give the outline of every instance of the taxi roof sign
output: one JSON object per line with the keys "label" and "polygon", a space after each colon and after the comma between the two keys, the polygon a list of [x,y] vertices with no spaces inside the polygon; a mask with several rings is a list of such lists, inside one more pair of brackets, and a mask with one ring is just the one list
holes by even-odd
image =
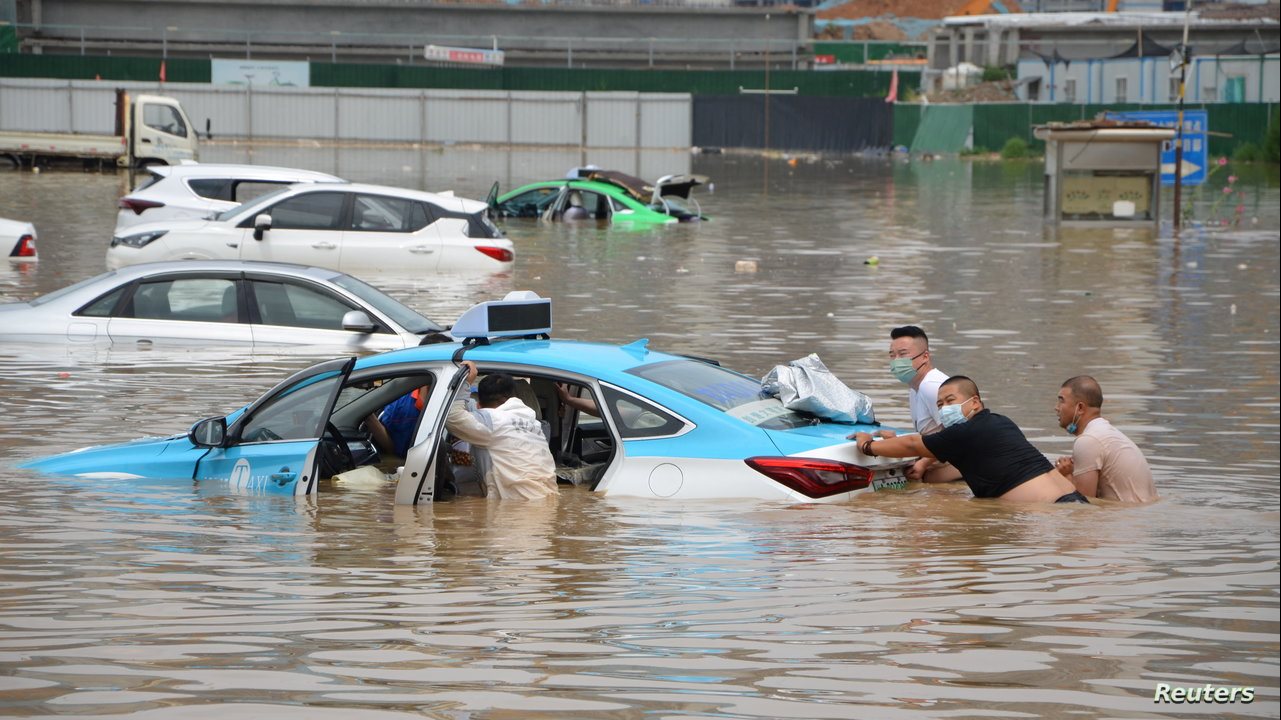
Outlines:
{"label": "taxi roof sign", "polygon": [[550,298],[542,298],[533,291],[511,291],[500,301],[486,301],[473,306],[462,313],[450,331],[449,335],[458,340],[503,337],[519,337],[541,335],[549,335],[552,327],[551,302]]}

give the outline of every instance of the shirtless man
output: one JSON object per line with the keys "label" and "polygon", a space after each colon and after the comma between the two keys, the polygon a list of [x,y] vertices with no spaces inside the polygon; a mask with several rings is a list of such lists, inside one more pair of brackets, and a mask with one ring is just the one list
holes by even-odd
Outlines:
{"label": "shirtless man", "polygon": [[1028,442],[1022,432],[1012,421],[985,408],[976,385],[968,376],[952,376],[940,385],[937,403],[943,430],[929,435],[910,435],[875,441],[871,434],[857,433],[849,437],[857,441],[860,451],[867,456],[908,457],[924,457],[949,462],[959,470],[976,498],[994,498],[1018,502],[1089,503],[1059,471]]}

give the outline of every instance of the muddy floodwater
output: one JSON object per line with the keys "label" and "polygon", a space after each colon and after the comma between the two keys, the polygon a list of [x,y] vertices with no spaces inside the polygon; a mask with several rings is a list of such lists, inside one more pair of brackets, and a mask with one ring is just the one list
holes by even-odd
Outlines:
{"label": "muddy floodwater", "polygon": [[[19,461],[93,444],[185,431],[191,421],[235,409],[318,356],[207,350],[174,352],[0,345],[0,715],[112,718],[753,718],[1056,718],[1277,717],[1279,712],[1279,195],[1276,169],[1226,168],[1193,195],[1195,223],[1183,231],[1043,230],[1041,165],[854,157],[813,161],[675,153],[585,155],[587,161],[645,175],[693,171],[711,176],[715,190],[700,195],[708,223],[648,230],[508,222],[518,261],[509,275],[364,277],[442,324],[473,303],[523,288],[554,298],[555,336],[623,342],[645,337],[658,349],[708,356],[753,375],[814,351],[848,384],[872,396],[882,422],[907,425],[906,392],[887,371],[888,329],[913,322],[930,332],[935,362],[945,373],[972,375],[994,411],[1011,416],[1049,457],[1071,451],[1051,412],[1060,382],[1081,372],[1097,376],[1106,394],[1104,413],[1147,452],[1162,499],[1148,506],[1019,507],[972,499],[964,486],[911,486],[831,506],[607,499],[570,487],[551,505],[467,499],[420,508],[394,507],[392,487],[326,485],[314,499],[239,496],[213,485],[43,478],[14,468]],[[0,216],[36,222],[41,260],[31,267],[0,266],[0,299],[25,299],[101,272],[124,175],[0,173]],[[338,173],[350,179],[484,196],[495,179],[504,188],[565,173],[581,153],[264,148],[219,144],[202,148],[203,160],[277,164]],[[1254,688],[1251,703],[1154,704],[1160,686]],[[735,273],[742,259],[756,260],[756,273]]]}

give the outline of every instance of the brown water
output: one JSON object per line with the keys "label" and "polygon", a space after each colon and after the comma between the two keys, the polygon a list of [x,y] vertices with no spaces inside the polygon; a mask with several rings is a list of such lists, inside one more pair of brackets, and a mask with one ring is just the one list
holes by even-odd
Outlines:
{"label": "brown water", "polygon": [[[850,385],[871,394],[883,421],[906,424],[905,393],[885,368],[888,328],[913,321],[927,328],[941,369],[975,377],[993,409],[1013,417],[1049,456],[1071,448],[1050,413],[1059,382],[1083,371],[1101,379],[1108,416],[1148,452],[1163,500],[1151,506],[1015,507],[970,500],[964,487],[915,487],[834,506],[616,501],[569,489],[552,506],[463,500],[420,509],[394,508],[389,487],[327,487],[313,500],[243,497],[185,484],[52,480],[14,469],[14,462],[85,445],[184,430],[192,420],[236,408],[314,356],[0,348],[0,714],[167,718],[226,717],[641,718],[1278,717],[1279,621],[1278,193],[1276,172],[1242,172],[1244,225],[1163,233],[1042,230],[1040,166],[850,158],[816,163],[658,153],[619,169],[669,167],[712,175],[716,192],[702,196],[711,223],[649,231],[509,225],[519,256],[512,275],[447,278],[366,277],[444,323],[473,302],[525,287],[555,298],[556,335],[624,342],[647,336],[657,348],[713,356],[750,374],[814,351]],[[0,216],[33,219],[41,234],[38,266],[0,270],[0,298],[30,297],[100,271],[123,180],[117,176],[0,174]],[[456,150],[409,160],[382,151],[208,147],[205,160],[247,160],[339,171],[349,178],[484,195],[494,178],[507,186],[561,174],[577,157]],[[1255,686],[1253,704],[1178,706],[1152,704],[1156,684]],[[1232,215],[1215,205],[1224,176],[1195,196],[1199,219]],[[736,259],[757,259],[756,274],[735,274]]]}

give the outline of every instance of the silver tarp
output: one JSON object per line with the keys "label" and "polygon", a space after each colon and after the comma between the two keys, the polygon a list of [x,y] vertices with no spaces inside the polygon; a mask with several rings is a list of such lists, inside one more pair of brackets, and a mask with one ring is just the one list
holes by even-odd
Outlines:
{"label": "silver tarp", "polygon": [[768,394],[778,397],[785,407],[842,423],[875,423],[873,404],[867,396],[846,386],[826,367],[815,353],[783,365],[777,365],[762,378],[762,389]]}

